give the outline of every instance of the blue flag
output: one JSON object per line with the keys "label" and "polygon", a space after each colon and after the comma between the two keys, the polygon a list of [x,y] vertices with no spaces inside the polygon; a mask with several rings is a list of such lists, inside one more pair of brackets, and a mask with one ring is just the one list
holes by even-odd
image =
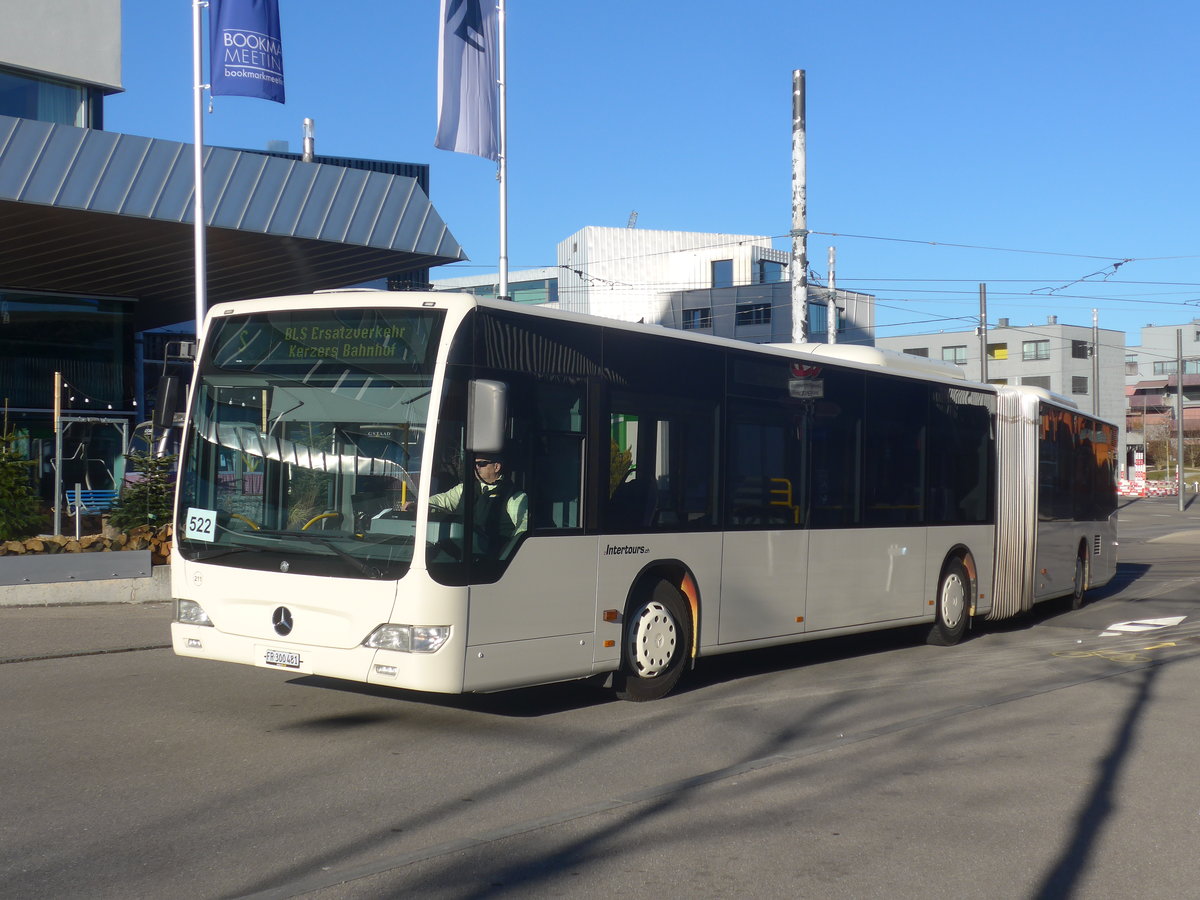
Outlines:
{"label": "blue flag", "polygon": [[283,63],[278,6],[278,0],[210,0],[210,94],[253,97],[285,103]]}

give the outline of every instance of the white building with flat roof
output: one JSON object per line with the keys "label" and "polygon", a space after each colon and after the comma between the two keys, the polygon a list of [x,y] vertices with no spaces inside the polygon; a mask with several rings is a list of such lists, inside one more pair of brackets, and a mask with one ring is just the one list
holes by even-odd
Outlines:
{"label": "white building with flat roof", "polygon": [[[509,295],[515,302],[552,304],[562,309],[625,321],[666,326],[755,342],[790,342],[792,325],[792,304],[789,268],[790,252],[774,249],[769,236],[587,226],[557,244],[557,266],[511,272]],[[838,339],[848,343],[871,343],[874,327],[874,297],[838,290],[837,295],[840,310]],[[436,290],[459,290],[494,298],[498,292],[496,273],[433,279]],[[829,291],[813,284],[808,295],[810,341],[827,340]]]}

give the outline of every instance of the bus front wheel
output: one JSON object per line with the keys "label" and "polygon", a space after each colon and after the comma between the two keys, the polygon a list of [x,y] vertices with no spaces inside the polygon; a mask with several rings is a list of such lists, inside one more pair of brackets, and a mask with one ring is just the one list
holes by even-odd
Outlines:
{"label": "bus front wheel", "polygon": [[616,694],[620,699],[640,702],[662,698],[673,689],[682,675],[691,646],[691,621],[686,600],[678,589],[667,581],[659,580],[643,592],[631,603],[625,624],[621,666],[614,683]]}
{"label": "bus front wheel", "polygon": [[949,646],[959,643],[965,635],[969,620],[970,590],[970,579],[961,561],[957,559],[950,559],[943,568],[935,600],[935,620],[927,637],[927,643],[942,646]]}

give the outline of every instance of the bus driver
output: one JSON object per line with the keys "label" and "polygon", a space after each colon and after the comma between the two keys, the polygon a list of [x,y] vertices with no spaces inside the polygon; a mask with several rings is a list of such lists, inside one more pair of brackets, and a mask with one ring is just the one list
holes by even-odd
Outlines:
{"label": "bus driver", "polygon": [[[480,548],[484,553],[496,553],[528,529],[528,496],[504,477],[504,464],[497,455],[480,455],[474,458],[475,485],[477,489],[474,512],[475,532],[486,540],[485,546]],[[462,505],[466,484],[460,483],[446,491],[430,496],[428,502],[431,509],[449,513],[458,512]],[[412,506],[411,500],[400,507],[406,510]]]}

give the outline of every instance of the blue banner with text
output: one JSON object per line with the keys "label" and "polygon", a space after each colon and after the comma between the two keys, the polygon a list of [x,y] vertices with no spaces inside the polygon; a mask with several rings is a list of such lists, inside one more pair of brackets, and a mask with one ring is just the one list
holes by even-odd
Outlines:
{"label": "blue banner with text", "polygon": [[210,79],[212,96],[223,95],[255,97],[285,103],[283,60],[278,5],[278,0],[210,0]]}

